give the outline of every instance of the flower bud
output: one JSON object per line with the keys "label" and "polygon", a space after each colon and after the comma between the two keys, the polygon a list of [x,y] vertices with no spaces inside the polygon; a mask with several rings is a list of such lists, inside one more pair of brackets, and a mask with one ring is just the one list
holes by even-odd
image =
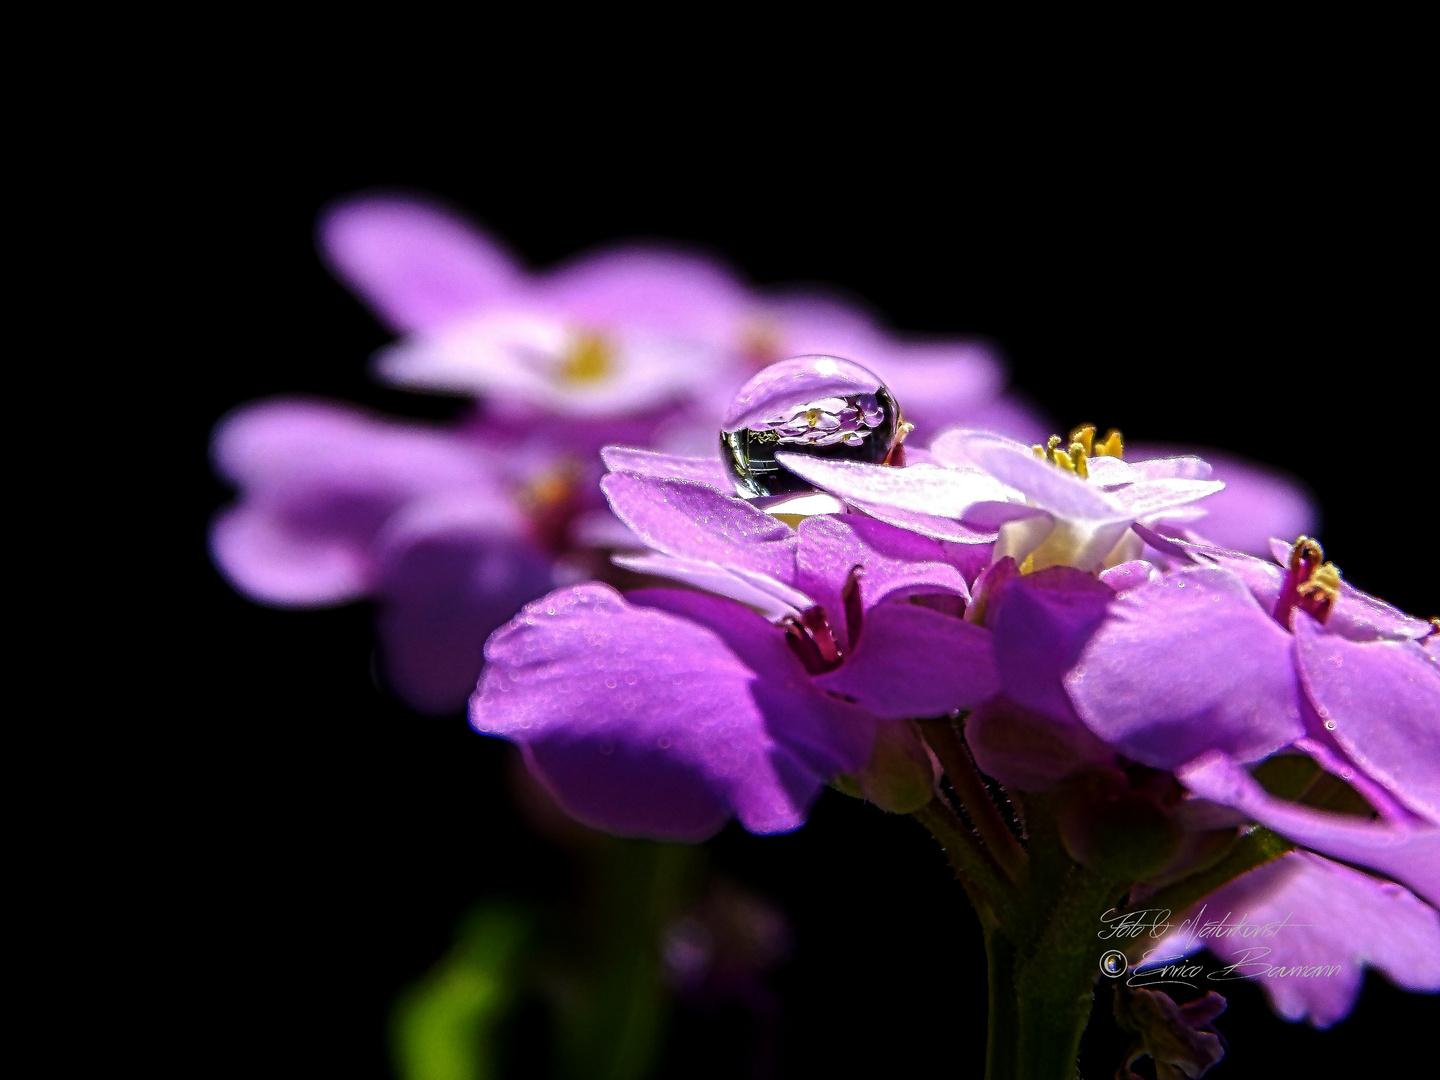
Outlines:
{"label": "flower bud", "polygon": [[1131,790],[1129,779],[1120,770],[1104,766],[1083,770],[1064,781],[1057,790],[1057,818],[1062,841],[1072,858],[1081,864],[1112,877],[1136,881],[1165,867],[1176,853],[1181,839],[1178,825],[1152,792]]}
{"label": "flower bud", "polygon": [[911,813],[929,803],[933,797],[938,774],[935,764],[913,721],[880,722],[868,762],[858,777],[858,786],[863,796],[883,809],[895,813]]}

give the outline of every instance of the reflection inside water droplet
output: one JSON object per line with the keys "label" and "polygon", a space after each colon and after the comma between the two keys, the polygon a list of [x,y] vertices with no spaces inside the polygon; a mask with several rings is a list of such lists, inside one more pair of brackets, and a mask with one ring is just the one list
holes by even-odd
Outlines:
{"label": "reflection inside water droplet", "polygon": [[720,432],[721,454],[741,493],[750,498],[804,492],[812,487],[776,462],[776,452],[788,452],[830,459],[880,464],[890,460],[909,429],[889,388],[864,367],[837,357],[796,357],[768,367],[743,387],[729,410],[734,426],[725,425]]}

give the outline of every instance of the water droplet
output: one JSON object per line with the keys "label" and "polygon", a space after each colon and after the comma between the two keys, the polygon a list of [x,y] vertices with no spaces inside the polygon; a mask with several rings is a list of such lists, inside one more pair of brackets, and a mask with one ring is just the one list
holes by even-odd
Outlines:
{"label": "water droplet", "polygon": [[671,745],[671,740],[667,737],[663,736],[657,739],[657,746],[661,749],[668,749]]}
{"label": "water droplet", "polygon": [[898,405],[889,389],[873,373],[849,360],[811,355],[784,360],[761,371],[741,388],[725,415],[720,434],[721,454],[738,486],[749,498],[805,492],[812,487],[776,462],[775,452],[791,452],[828,459],[883,464],[907,431]]}
{"label": "water droplet", "polygon": [[609,689],[615,689],[617,685],[617,680],[613,677],[607,677],[605,680],[605,686]]}
{"label": "water droplet", "polygon": [[600,744],[599,749],[600,754],[607,756],[613,754],[614,748],[613,744],[606,742]]}
{"label": "water droplet", "polygon": [[1335,721],[1331,720],[1325,720],[1324,727],[1328,730],[1335,730],[1337,726]]}

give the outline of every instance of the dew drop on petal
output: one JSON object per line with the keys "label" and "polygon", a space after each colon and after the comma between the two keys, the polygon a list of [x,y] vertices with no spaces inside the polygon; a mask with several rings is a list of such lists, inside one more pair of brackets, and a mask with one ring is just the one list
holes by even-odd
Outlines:
{"label": "dew drop on petal", "polygon": [[870,371],[854,362],[835,357],[809,355],[784,360],[761,371],[742,387],[727,411],[720,432],[721,455],[741,492],[748,498],[804,492],[812,487],[775,461],[776,451],[799,453],[831,460],[845,460],[877,464],[885,462],[908,429],[890,389]]}
{"label": "dew drop on petal", "polygon": [[1331,720],[1325,720],[1324,727],[1328,730],[1335,730],[1337,726],[1335,721]]}
{"label": "dew drop on petal", "polygon": [[608,742],[600,743],[599,750],[600,754],[607,756],[613,754],[614,748],[613,744]]}
{"label": "dew drop on petal", "polygon": [[657,739],[657,746],[661,749],[668,749],[671,745],[671,740],[667,737],[663,736]]}

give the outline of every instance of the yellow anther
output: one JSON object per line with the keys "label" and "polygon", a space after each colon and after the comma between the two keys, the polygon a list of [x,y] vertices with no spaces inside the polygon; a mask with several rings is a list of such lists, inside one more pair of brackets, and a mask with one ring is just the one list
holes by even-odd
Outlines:
{"label": "yellow anther", "polygon": [[1121,433],[1115,429],[1111,429],[1103,441],[1095,445],[1090,456],[1099,457],[1104,456],[1123,460],[1123,439]]}
{"label": "yellow anther", "polygon": [[1076,428],[1070,433],[1068,446],[1063,445],[1060,435],[1052,435],[1044,446],[1032,445],[1032,452],[1037,459],[1050,462],[1065,471],[1084,479],[1089,477],[1088,459],[1098,456],[1109,456],[1120,460],[1123,456],[1123,442],[1119,432],[1112,429],[1101,443],[1094,442],[1096,427],[1087,424]]}
{"label": "yellow anther", "polygon": [[586,332],[578,335],[568,352],[558,374],[561,381],[569,383],[592,383],[609,377],[613,372],[613,350],[605,340],[597,334]]}
{"label": "yellow anther", "polygon": [[809,427],[813,428],[821,417],[822,411],[817,408],[813,408],[806,411],[805,417]]}
{"label": "yellow anther", "polygon": [[1302,597],[1323,599],[1332,603],[1338,598],[1341,581],[1340,571],[1333,563],[1325,562],[1315,568],[1308,580],[1298,586],[1297,591]]}

